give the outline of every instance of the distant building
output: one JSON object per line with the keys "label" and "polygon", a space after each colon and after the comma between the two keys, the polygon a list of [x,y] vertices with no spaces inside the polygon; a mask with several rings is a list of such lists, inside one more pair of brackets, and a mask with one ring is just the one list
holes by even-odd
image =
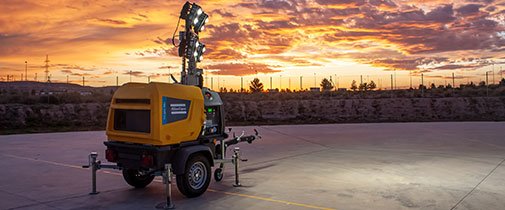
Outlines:
{"label": "distant building", "polygon": [[82,96],[87,96],[92,95],[92,92],[90,91],[81,91],[78,93]]}
{"label": "distant building", "polygon": [[279,91],[279,89],[275,88],[277,89],[268,89],[268,92],[274,93],[278,93]]}
{"label": "distant building", "polygon": [[320,92],[320,87],[310,87],[310,91],[313,92]]}
{"label": "distant building", "polygon": [[39,95],[59,95],[67,93],[67,91],[63,91],[55,90],[46,91],[42,90],[44,91],[40,91]]}

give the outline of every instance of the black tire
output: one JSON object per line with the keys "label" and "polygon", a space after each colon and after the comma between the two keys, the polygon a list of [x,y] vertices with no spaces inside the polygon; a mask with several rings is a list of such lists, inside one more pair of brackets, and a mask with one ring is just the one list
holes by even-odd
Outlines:
{"label": "black tire", "polygon": [[203,194],[207,189],[209,185],[211,176],[211,170],[209,161],[203,154],[197,154],[190,157],[187,162],[184,174],[178,175],[176,176],[177,186],[180,192],[184,195],[189,198],[197,197]]}
{"label": "black tire", "polygon": [[214,178],[216,182],[220,182],[223,178],[223,174],[224,176],[222,168],[217,168],[216,170],[215,168],[214,174]]}
{"label": "black tire", "polygon": [[123,177],[128,184],[136,188],[143,188],[150,184],[153,181],[154,177],[153,175],[141,175],[138,170],[134,169],[123,169]]}

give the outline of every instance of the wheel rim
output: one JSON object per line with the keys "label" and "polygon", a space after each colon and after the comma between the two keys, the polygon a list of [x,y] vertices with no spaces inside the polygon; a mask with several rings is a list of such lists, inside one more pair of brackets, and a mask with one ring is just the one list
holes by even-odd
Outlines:
{"label": "wheel rim", "polygon": [[190,186],[194,189],[199,189],[203,187],[207,178],[207,171],[205,165],[201,162],[195,162],[191,167],[189,171],[188,177]]}
{"label": "wheel rim", "polygon": [[142,175],[139,171],[133,171],[133,173],[132,171],[133,175],[135,178],[136,179],[140,181],[146,180],[150,177],[146,175]]}

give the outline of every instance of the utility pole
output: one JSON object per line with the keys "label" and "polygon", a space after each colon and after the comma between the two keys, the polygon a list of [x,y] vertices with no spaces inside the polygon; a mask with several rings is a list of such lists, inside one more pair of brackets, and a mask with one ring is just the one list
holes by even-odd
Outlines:
{"label": "utility pole", "polygon": [[82,79],[82,83],[83,85],[81,86],[85,86],[85,77],[83,75]]}
{"label": "utility pole", "polygon": [[25,61],[25,81],[28,81],[27,76],[27,61]]}
{"label": "utility pole", "polygon": [[452,88],[453,88],[457,87],[455,85],[455,75],[453,71],[452,76],[452,84],[453,82]]}
{"label": "utility pole", "polygon": [[395,89],[394,88],[393,83],[393,74],[391,74],[391,90]]}
{"label": "utility pole", "polygon": [[67,75],[66,78],[66,83],[69,84],[69,75]]}
{"label": "utility pole", "polygon": [[211,90],[215,90],[213,88],[213,77],[211,77]]}
{"label": "utility pole", "polygon": [[494,65],[494,61],[492,64],[492,74],[493,86],[495,83],[495,76]]}
{"label": "utility pole", "polygon": [[489,96],[489,90],[488,77],[488,73],[491,71],[486,71],[486,96]]}
{"label": "utility pole", "polygon": [[424,76],[425,75],[421,74],[421,85],[422,89],[421,90],[422,96],[424,96],[424,88],[425,90],[424,81]]}
{"label": "utility pole", "polygon": [[241,87],[240,92],[243,92],[244,88],[243,90],[243,77],[241,77]]}
{"label": "utility pole", "polygon": [[289,90],[291,90],[291,79],[292,78],[288,77],[288,81],[289,85],[288,83]]}
{"label": "utility pole", "polygon": [[150,76],[148,76],[148,83],[150,83]]}
{"label": "utility pole", "polygon": [[49,71],[48,67],[49,69],[49,65],[50,59],[49,61],[48,56],[46,53],[46,58],[45,63],[46,63],[44,67],[45,67],[45,76],[46,82],[50,82],[49,75]]}
{"label": "utility pole", "polygon": [[116,87],[120,86],[118,84],[118,76],[116,76]]}
{"label": "utility pole", "polygon": [[302,77],[304,76],[300,76],[300,91],[302,91],[303,90],[302,85]]}
{"label": "utility pole", "polygon": [[35,78],[33,79],[37,82],[38,82],[37,75],[37,73],[35,73]]}
{"label": "utility pole", "polygon": [[279,86],[279,92],[282,88],[282,75],[280,75]]}
{"label": "utility pole", "polygon": [[363,84],[363,77],[364,76],[360,75],[360,86],[364,85]]}
{"label": "utility pole", "polygon": [[397,89],[396,74],[396,68],[394,71],[394,89]]}
{"label": "utility pole", "polygon": [[338,90],[339,86],[339,76],[338,78],[335,74],[336,78],[336,85],[337,85],[336,87]]}
{"label": "utility pole", "polygon": [[270,77],[270,89],[272,89],[272,77]]}
{"label": "utility pole", "polygon": [[132,70],[129,71],[130,82],[132,82]]}
{"label": "utility pole", "polygon": [[413,86],[412,81],[412,70],[409,71],[410,83],[410,89],[413,89],[412,84]]}

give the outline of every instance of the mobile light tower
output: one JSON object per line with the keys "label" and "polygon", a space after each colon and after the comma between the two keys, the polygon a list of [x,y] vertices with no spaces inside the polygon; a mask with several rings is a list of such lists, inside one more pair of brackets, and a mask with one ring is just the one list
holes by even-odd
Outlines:
{"label": "mobile light tower", "polygon": [[[205,13],[203,11],[201,7],[195,3],[186,2],[181,11],[179,18],[185,20],[185,31],[180,31],[179,34],[180,41],[178,50],[178,54],[182,59],[181,84],[190,85],[194,85],[202,88],[203,84],[203,70],[198,68],[197,67],[197,63],[203,61],[203,55],[205,52],[205,45],[199,41],[199,33],[204,29],[204,25],[208,22],[209,16]],[[177,27],[179,27],[179,21]],[[173,38],[175,38],[175,32]],[[175,45],[174,40],[173,43]]]}

